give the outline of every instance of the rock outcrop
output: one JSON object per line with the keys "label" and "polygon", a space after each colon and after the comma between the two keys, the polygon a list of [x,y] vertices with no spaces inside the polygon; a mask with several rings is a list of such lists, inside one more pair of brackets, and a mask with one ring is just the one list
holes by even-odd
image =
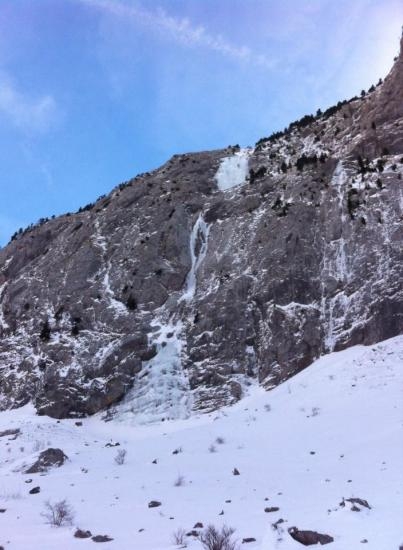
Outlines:
{"label": "rock outcrop", "polygon": [[60,467],[64,464],[68,457],[64,454],[62,450],[57,448],[48,448],[40,453],[38,459],[24,472],[27,474],[47,472],[50,468],[56,467]]}
{"label": "rock outcrop", "polygon": [[291,527],[288,531],[291,537],[298,542],[305,546],[318,545],[323,545],[328,544],[334,541],[334,538],[329,535],[319,533],[315,531],[305,530],[300,530],[295,527]]}
{"label": "rock outcrop", "polygon": [[292,124],[287,131],[259,141],[254,149],[239,150],[238,146],[216,151],[178,155],[153,172],[137,176],[77,213],[44,221],[17,235],[0,253],[0,409],[34,403],[39,413],[56,417],[79,416],[107,409],[112,416],[117,410],[142,421],[186,416],[193,410],[210,410],[240,398],[246,386],[256,380],[268,389],[287,379],[324,353],[360,343],[369,344],[403,332],[403,56],[401,52],[386,80],[364,95]]}

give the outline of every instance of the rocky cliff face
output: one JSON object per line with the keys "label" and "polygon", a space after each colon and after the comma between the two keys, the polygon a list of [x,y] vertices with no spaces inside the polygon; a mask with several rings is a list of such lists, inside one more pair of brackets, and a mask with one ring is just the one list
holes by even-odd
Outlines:
{"label": "rocky cliff face", "polygon": [[192,410],[208,410],[239,399],[247,386],[256,380],[269,389],[302,369],[321,354],[359,343],[372,343],[403,332],[403,56],[402,52],[387,79],[363,97],[344,102],[324,113],[292,124],[288,131],[260,141],[254,149],[227,148],[223,150],[176,156],[156,171],[135,177],[81,212],[46,221],[17,236],[0,253],[0,408],[16,407],[32,400],[39,413],[60,417],[95,413],[101,410],[132,416],[139,421],[187,416]]}

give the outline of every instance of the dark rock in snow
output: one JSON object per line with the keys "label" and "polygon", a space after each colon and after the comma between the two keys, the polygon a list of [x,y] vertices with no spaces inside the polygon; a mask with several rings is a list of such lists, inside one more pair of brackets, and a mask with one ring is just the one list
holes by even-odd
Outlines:
{"label": "dark rock in snow", "polygon": [[62,466],[68,457],[64,454],[62,450],[57,448],[49,448],[41,452],[36,462],[29,468],[24,472],[28,474],[44,472],[53,467],[58,467]]}
{"label": "dark rock in snow", "polygon": [[29,491],[29,494],[36,494],[40,493],[40,487],[38,486],[34,487]]}
{"label": "dark rock in snow", "polygon": [[77,538],[83,539],[90,538],[92,535],[91,531],[87,530],[77,529],[74,534],[74,537]]}
{"label": "dark rock in snow", "polygon": [[363,499],[354,497],[350,498],[344,499],[340,502],[340,507],[345,507],[347,501],[348,502],[352,505],[351,508],[352,511],[359,511],[363,508],[371,509],[371,507],[367,501]]}
{"label": "dark rock in snow", "polygon": [[251,537],[246,537],[248,538],[243,538],[242,543],[245,544],[243,543],[248,543],[255,542],[256,540],[255,538]]}
{"label": "dark rock in snow", "polygon": [[20,435],[20,429],[16,428],[18,429],[8,429],[1,431],[0,432],[0,437],[12,436],[16,436]]}
{"label": "dark rock in snow", "polygon": [[267,507],[263,510],[267,513],[270,513],[279,511],[279,507]]}
{"label": "dark rock in snow", "polygon": [[191,536],[195,537],[199,537],[199,535],[198,531],[194,530],[191,531],[187,533],[186,532],[186,536],[190,537]]}
{"label": "dark rock in snow", "polygon": [[152,500],[152,501],[149,502],[148,505],[149,508],[153,508],[161,506],[162,503],[161,502]]}
{"label": "dark rock in snow", "polygon": [[333,542],[334,538],[329,535],[319,533],[314,531],[306,530],[300,530],[295,527],[290,527],[288,531],[291,537],[298,542],[306,546],[315,545],[319,544],[324,545]]}
{"label": "dark rock in snow", "polygon": [[108,542],[114,540],[114,539],[107,535],[95,535],[97,536],[93,536],[92,539],[93,541],[99,543]]}

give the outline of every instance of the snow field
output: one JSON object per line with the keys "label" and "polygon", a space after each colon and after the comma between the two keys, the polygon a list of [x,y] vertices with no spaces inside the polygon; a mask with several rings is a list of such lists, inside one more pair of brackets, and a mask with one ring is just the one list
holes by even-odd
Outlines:
{"label": "snow field", "polygon": [[[358,549],[393,550],[403,543],[403,394],[403,336],[369,347],[359,346],[323,357],[301,373],[270,392],[255,387],[250,395],[234,406],[209,415],[136,427],[126,424],[123,418],[104,423],[100,416],[83,419],[80,427],[72,420],[58,420],[36,416],[31,406],[0,413],[0,430],[20,428],[21,436],[0,436],[0,509],[0,545],[13,550],[47,550],[92,547],[93,541],[73,538],[75,527],[91,530],[92,534],[108,534],[115,540],[102,544],[103,549],[173,550],[172,533],[181,527],[188,533],[197,523],[234,526],[238,540],[251,536],[257,541],[239,546],[253,550],[289,550],[304,548],[288,535],[287,528],[311,529],[335,537],[328,550],[354,550]],[[59,446],[68,456],[70,461],[44,475],[22,473],[23,466],[34,463],[40,449]],[[75,511],[75,525],[57,528],[47,525],[42,516],[44,501],[55,501],[67,499]],[[343,498],[358,497],[368,501],[372,509],[355,512],[339,505]],[[186,537],[187,547],[195,550],[203,548],[196,537]],[[127,450],[125,464],[117,465],[114,459],[119,449]],[[150,500],[161,501],[161,507],[147,508]],[[40,485],[40,494],[30,495],[29,489]],[[279,507],[278,512],[265,512],[265,507]],[[271,525],[280,519],[285,520],[275,530]],[[232,475],[235,467],[241,475]]]}

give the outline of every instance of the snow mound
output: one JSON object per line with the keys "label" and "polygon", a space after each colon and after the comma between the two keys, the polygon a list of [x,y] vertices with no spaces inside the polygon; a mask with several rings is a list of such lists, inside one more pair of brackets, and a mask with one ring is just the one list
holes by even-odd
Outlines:
{"label": "snow mound", "polygon": [[[115,539],[104,546],[108,549],[175,550],[172,534],[180,528],[189,533],[198,522],[220,526],[224,524],[235,528],[237,540],[257,539],[244,546],[251,550],[296,550],[303,547],[287,532],[292,526],[302,531],[313,531],[333,537],[329,550],[397,550],[403,542],[403,335],[367,348],[359,346],[325,356],[296,376],[269,392],[257,387],[237,405],[210,414],[145,426],[132,426],[118,421],[103,422],[99,416],[80,420],[57,420],[36,416],[32,406],[0,413],[0,510],[0,543],[14,549],[71,550],[84,544],[73,537],[76,526]],[[23,474],[24,464],[31,464],[41,450],[50,446],[62,449],[69,459],[63,466],[44,475]],[[75,510],[75,520],[72,527],[51,528],[41,515],[44,501],[59,501],[65,498]],[[186,542],[189,550],[203,550],[197,538],[188,535]],[[161,345],[168,337],[162,326],[154,340]],[[127,450],[123,465],[117,464],[114,459],[119,450]],[[30,495],[29,489],[40,485],[40,495]],[[149,508],[150,501],[159,501],[161,506]]]}
{"label": "snow mound", "polygon": [[218,170],[215,177],[216,179],[218,188],[223,191],[245,183],[248,172],[248,161],[250,154],[250,149],[242,149],[233,155],[222,159]]}

